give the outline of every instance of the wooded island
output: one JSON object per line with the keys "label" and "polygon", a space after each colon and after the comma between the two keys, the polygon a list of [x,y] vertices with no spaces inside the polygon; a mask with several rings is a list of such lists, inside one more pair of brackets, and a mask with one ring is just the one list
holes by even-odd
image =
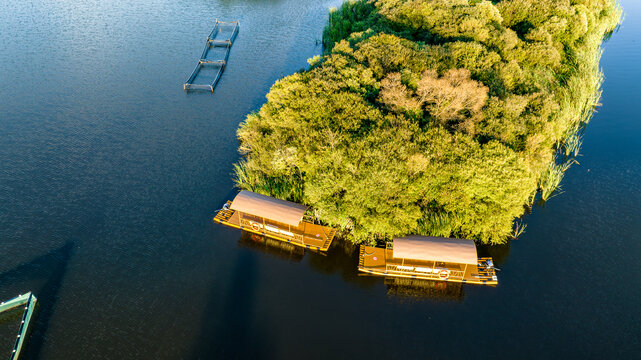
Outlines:
{"label": "wooded island", "polygon": [[507,0],[503,1],[445,0],[363,0],[345,2],[340,9],[330,10],[329,23],[324,32],[325,55],[310,60],[310,68],[276,81],[259,111],[249,115],[238,131],[243,158],[236,166],[236,182],[240,188],[312,206],[313,214],[323,222],[343,229],[343,234],[356,242],[370,242],[408,234],[468,238],[487,243],[503,243],[520,230],[514,223],[541,190],[543,199],[549,198],[579,150],[582,130],[598,103],[603,76],[598,67],[602,42],[617,26],[622,12],[614,0]]}

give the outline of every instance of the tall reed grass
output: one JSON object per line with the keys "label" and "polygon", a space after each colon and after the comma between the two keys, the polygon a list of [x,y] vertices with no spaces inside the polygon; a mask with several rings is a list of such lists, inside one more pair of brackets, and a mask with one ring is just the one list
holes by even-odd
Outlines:
{"label": "tall reed grass", "polygon": [[241,160],[240,162],[234,165],[233,179],[237,187],[246,190],[296,202],[301,202],[304,195],[304,183],[302,180],[302,174],[294,172],[291,176],[274,178],[265,176],[250,169],[245,161]]}
{"label": "tall reed grass", "polygon": [[540,180],[539,185],[542,195],[542,200],[546,201],[552,197],[560,194],[561,189],[560,185],[565,173],[573,164],[578,162],[574,159],[570,159],[558,165],[556,162],[551,162],[543,173]]}
{"label": "tall reed grass", "polygon": [[516,239],[520,237],[525,231],[527,227],[528,226],[520,221],[515,221],[513,231],[510,237],[512,238],[510,239]]}

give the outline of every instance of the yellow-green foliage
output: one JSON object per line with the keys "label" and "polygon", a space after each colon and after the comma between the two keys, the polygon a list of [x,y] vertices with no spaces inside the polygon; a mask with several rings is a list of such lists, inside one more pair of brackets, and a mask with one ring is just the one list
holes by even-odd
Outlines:
{"label": "yellow-green foliage", "polygon": [[316,215],[329,224],[342,227],[357,242],[400,235],[417,234],[464,237],[500,244],[515,232],[513,224],[539,187],[549,196],[560,180],[561,167],[553,162],[560,143],[569,146],[596,104],[602,76],[598,68],[601,41],[617,24],[621,13],[613,0],[508,0],[497,2],[466,0],[363,0],[349,2],[331,11],[329,24],[324,32],[325,56],[310,62],[310,70],[288,76],[274,84],[261,110],[248,116],[238,131],[243,159],[236,167],[236,182],[243,188],[311,205]]}

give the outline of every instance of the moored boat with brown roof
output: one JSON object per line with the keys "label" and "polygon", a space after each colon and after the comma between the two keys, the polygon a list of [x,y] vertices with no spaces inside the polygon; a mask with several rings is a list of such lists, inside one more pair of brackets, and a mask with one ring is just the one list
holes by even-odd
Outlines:
{"label": "moored boat with brown roof", "polygon": [[478,258],[475,243],[471,240],[422,236],[414,235],[413,236],[394,238],[394,241],[385,248],[366,246],[361,246],[360,250],[358,270],[369,274],[385,276],[424,279],[478,284],[497,285],[498,281],[492,259],[488,257]]}
{"label": "moored boat with brown roof", "polygon": [[212,220],[216,222],[279,240],[312,250],[327,251],[336,233],[336,229],[320,225],[304,219],[308,207],[303,205],[243,190],[232,201],[228,201]]}

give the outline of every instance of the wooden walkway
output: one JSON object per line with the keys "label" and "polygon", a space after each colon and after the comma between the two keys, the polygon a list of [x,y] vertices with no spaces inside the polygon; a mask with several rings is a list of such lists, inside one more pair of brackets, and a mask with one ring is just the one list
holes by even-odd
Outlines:
{"label": "wooden walkway", "polygon": [[[224,70],[227,63],[231,47],[236,36],[239,30],[239,21],[228,22],[224,22],[217,20],[214,28],[207,38],[205,47],[197,64],[194,70],[184,85],[184,90],[204,90],[213,92]],[[195,83],[201,71],[205,67],[217,69],[211,83],[203,84]],[[214,54],[212,50],[218,48],[225,48],[224,55],[222,58],[213,59],[209,58],[210,54]],[[222,28],[229,29],[231,32],[226,39],[220,39]]]}

